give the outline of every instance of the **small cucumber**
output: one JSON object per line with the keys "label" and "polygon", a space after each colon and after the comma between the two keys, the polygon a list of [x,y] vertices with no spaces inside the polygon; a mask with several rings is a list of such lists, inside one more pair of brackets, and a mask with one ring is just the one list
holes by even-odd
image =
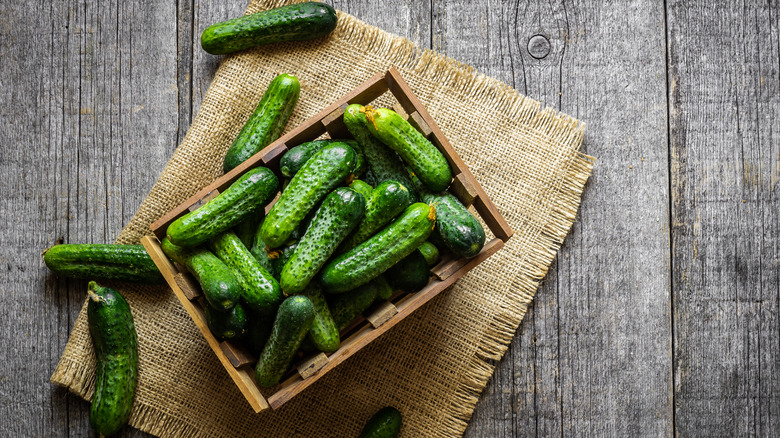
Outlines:
{"label": "small cucumber", "polygon": [[396,153],[372,135],[368,129],[366,115],[360,110],[364,107],[356,103],[347,107],[343,117],[346,127],[361,147],[366,158],[368,170],[365,178],[368,183],[375,186],[382,182],[389,180],[397,181],[409,189],[413,203],[417,201],[417,193],[401,160]]}
{"label": "small cucumber", "polygon": [[338,348],[340,343],[339,331],[335,323],[323,294],[320,286],[315,282],[311,282],[306,288],[303,293],[312,303],[315,313],[315,315],[308,337],[318,350],[327,353],[335,352]]}
{"label": "small cucumber", "polygon": [[280,284],[285,294],[294,294],[303,290],[315,275],[335,251],[338,246],[355,227],[364,215],[366,202],[364,197],[350,188],[341,187],[330,193],[316,212],[309,227],[301,239],[296,250],[284,266],[281,275]]}
{"label": "small cucumber", "polygon": [[434,244],[429,241],[425,241],[417,250],[423,255],[428,266],[433,266],[437,264],[440,258],[439,250]]}
{"label": "small cucumber", "polygon": [[289,367],[294,357],[310,328],[315,317],[315,313],[312,303],[306,296],[296,295],[285,299],[280,306],[274,322],[271,334],[258,360],[255,370],[255,379],[259,386],[264,387],[273,386],[279,382]]}
{"label": "small cucumber", "polygon": [[241,304],[237,303],[232,309],[226,312],[221,312],[214,309],[209,305],[204,306],[205,317],[207,325],[214,336],[220,340],[237,339],[243,338],[247,331],[248,325],[247,313]]}
{"label": "small cucumber", "polygon": [[277,280],[279,280],[284,267],[284,266],[295,251],[298,245],[298,242],[293,242],[281,248],[275,250],[268,256],[272,257],[271,260]]}
{"label": "small cucumber", "polygon": [[357,154],[355,165],[353,172],[356,176],[362,175],[365,171],[367,166],[363,152],[356,141],[352,140],[326,140],[317,140],[306,142],[292,148],[281,157],[280,162],[280,170],[283,175],[288,178],[292,178],[308,160],[320,150],[330,144],[337,142],[345,143],[352,147]]}
{"label": "small cucumber", "polygon": [[212,239],[210,244],[216,256],[225,263],[237,279],[243,290],[242,298],[249,308],[256,312],[263,314],[272,314],[277,308],[282,299],[279,284],[273,276],[265,269],[242,243],[233,232],[228,231]]}
{"label": "small cucumber", "polygon": [[353,248],[366,240],[397,216],[410,204],[411,196],[407,188],[400,183],[396,181],[389,180],[382,183],[372,190],[371,195],[367,199],[365,216],[356,229],[345,241],[342,245],[339,252],[343,252]]}
{"label": "small cucumber", "polygon": [[273,262],[266,251],[266,245],[262,238],[260,231],[261,230],[262,222],[260,222],[255,230],[251,245],[249,246],[251,254],[255,257],[262,267],[270,273],[276,278],[277,274],[273,265]]}
{"label": "small cucumber", "polygon": [[370,197],[373,190],[373,187],[369,184],[359,179],[354,179],[349,187],[364,196],[367,201]]}
{"label": "small cucumber", "polygon": [[252,214],[256,214],[276,193],[278,186],[278,180],[270,169],[263,167],[258,167],[248,171],[223,192],[196,210],[177,219],[167,228],[167,236],[171,243],[181,246],[188,247],[197,245],[233,227]]}
{"label": "small cucumber", "polygon": [[300,92],[300,83],[296,77],[288,74],[282,74],[272,80],[258,105],[226,153],[223,164],[223,171],[227,173],[260,151],[279,137],[298,100]]}
{"label": "small cucumber", "polygon": [[353,148],[344,143],[333,143],[323,148],[310,159],[303,166],[296,174],[271,209],[263,223],[261,230],[263,241],[271,248],[279,247],[284,243],[306,215],[310,211],[333,189],[343,183],[353,170],[356,157],[356,153]]}
{"label": "small cucumber", "polygon": [[425,258],[419,250],[413,252],[386,271],[386,276],[390,284],[393,288],[402,290],[406,292],[417,292],[426,286],[429,282],[431,273]]}
{"label": "small cucumber", "polygon": [[264,209],[258,209],[256,212],[245,219],[233,228],[233,231],[236,235],[247,248],[251,248],[254,242],[255,236],[265,216]]}
{"label": "small cucumber", "polygon": [[348,291],[371,280],[408,255],[427,239],[433,228],[436,216],[435,209],[427,204],[415,203],[408,207],[400,217],[369,239],[358,246],[328,262],[321,271],[321,279],[323,287],[327,292],[336,293]]}
{"label": "small cucumber", "polygon": [[343,331],[346,328],[360,315],[368,309],[375,301],[388,299],[392,293],[392,289],[387,282],[384,276],[380,275],[371,281],[348,292],[328,297],[328,305],[335,324],[339,332]]}
{"label": "small cucumber", "polygon": [[116,433],[128,420],[132,407],[137,377],[138,361],[137,336],[131,311],[128,304],[119,292],[110,288],[102,287],[93,281],[88,284],[89,298],[87,308],[88,325],[96,355],[96,370],[95,391],[90,410],[90,424],[98,434],[107,436]]}
{"label": "small cucumber", "polygon": [[443,154],[421,133],[394,111],[384,108],[374,109],[368,106],[361,109],[366,115],[368,131],[373,135],[398,153],[404,161],[429,190],[436,192],[444,191],[449,185],[452,179],[452,174],[449,164]]}
{"label": "small cucumber", "polygon": [[396,408],[387,406],[381,409],[368,421],[358,438],[395,438],[399,436],[402,426],[402,418],[400,413]]}
{"label": "small cucumber", "polygon": [[435,194],[427,192],[422,192],[423,201],[434,206],[437,212],[436,229],[434,233],[440,237],[442,241],[452,252],[461,257],[474,257],[479,253],[484,245],[486,238],[485,232],[481,224],[456,197],[450,194]]}
{"label": "small cucumber", "polygon": [[229,268],[219,258],[209,251],[201,247],[191,248],[182,248],[171,243],[168,239],[164,238],[161,242],[161,248],[164,253],[180,264],[186,267],[199,283],[205,298],[213,308],[222,311],[226,311],[234,307],[238,302],[243,293],[240,283]]}
{"label": "small cucumber", "polygon": [[142,245],[92,244],[60,244],[47,249],[43,254],[43,260],[47,267],[58,275],[71,278],[116,280],[143,283],[161,284],[165,281],[156,266]]}
{"label": "small cucumber", "polygon": [[292,4],[236,18],[211,25],[201,34],[201,46],[208,53],[215,55],[227,54],[252,47],[268,44],[289,41],[303,41],[323,37],[335,29],[337,22],[337,16],[335,11],[331,6],[318,2],[306,2],[297,4]]}

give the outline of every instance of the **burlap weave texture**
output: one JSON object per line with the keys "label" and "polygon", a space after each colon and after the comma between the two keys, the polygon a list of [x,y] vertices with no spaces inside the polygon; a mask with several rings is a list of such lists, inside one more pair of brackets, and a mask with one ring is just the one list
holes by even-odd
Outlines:
{"label": "burlap weave texture", "polygon": [[[302,84],[301,97],[286,129],[298,125],[376,73],[396,66],[515,231],[507,246],[417,312],[279,409],[254,414],[168,287],[121,286],[133,311],[139,338],[139,382],[130,425],[159,436],[204,436],[337,437],[356,436],[363,424],[381,406],[394,405],[404,414],[404,437],[460,436],[493,369],[490,360],[500,359],[514,335],[539,284],[574,221],[583,188],[593,166],[593,159],[579,152],[585,128],[579,121],[550,110],[541,110],[539,103],[523,96],[511,88],[441,55],[420,50],[409,41],[384,32],[339,12],[339,26],[331,36],[320,41],[269,46],[227,57],[219,68],[191,128],[133,219],[117,239],[121,243],[136,243],[155,220],[221,175],[223,155],[273,78],[283,72],[296,75]],[[94,387],[94,357],[83,308],[51,380],[90,400]],[[285,1],[257,0],[249,4],[248,13],[278,6]]]}

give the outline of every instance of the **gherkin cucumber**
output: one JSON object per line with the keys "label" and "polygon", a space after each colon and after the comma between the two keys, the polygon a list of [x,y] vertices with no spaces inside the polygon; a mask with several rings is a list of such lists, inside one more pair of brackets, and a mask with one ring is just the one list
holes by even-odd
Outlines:
{"label": "gherkin cucumber", "polygon": [[163,283],[164,279],[149,255],[141,245],[95,244],[59,244],[44,251],[43,258],[47,267],[58,275],[71,278],[117,280],[144,283]]}
{"label": "gherkin cucumber", "polygon": [[332,316],[319,284],[312,282],[306,288],[302,294],[311,300],[314,309],[315,315],[308,337],[319,351],[330,353],[338,349],[340,342],[339,331]]}
{"label": "gherkin cucumber", "polygon": [[433,228],[436,216],[435,209],[427,204],[415,203],[408,207],[400,217],[369,239],[351,250],[333,259],[322,268],[321,275],[321,280],[323,287],[327,292],[334,293],[346,292],[371,280],[408,255],[427,239]]}
{"label": "gherkin cucumber", "polygon": [[402,290],[406,292],[417,292],[427,285],[430,279],[430,270],[425,258],[419,250],[416,250],[391,267],[386,272],[386,276],[390,284],[393,288]]}
{"label": "gherkin cucumber", "polygon": [[438,248],[434,244],[429,241],[425,241],[417,250],[423,255],[428,266],[433,266],[437,264],[439,260],[440,256]]}
{"label": "gherkin cucumber", "polygon": [[248,327],[248,317],[246,311],[241,303],[237,303],[233,308],[226,312],[217,311],[209,305],[204,306],[205,319],[211,333],[217,338],[221,340],[243,338],[247,331]]}
{"label": "gherkin cucumber", "polygon": [[411,196],[407,188],[397,181],[388,180],[380,184],[372,190],[369,198],[367,198],[365,216],[353,233],[348,237],[339,249],[339,252],[343,252],[353,248],[370,237],[401,213],[410,204]]}
{"label": "gherkin cucumber", "polygon": [[381,275],[367,283],[343,294],[333,295],[327,298],[328,306],[335,324],[337,328],[340,332],[349,326],[354,320],[371,306],[375,301],[388,299],[392,293],[392,289],[387,282],[384,276]]}
{"label": "gherkin cucumber", "polygon": [[365,171],[367,167],[366,161],[362,150],[356,141],[352,140],[337,140],[326,139],[322,140],[317,140],[306,142],[292,148],[281,157],[280,164],[280,171],[285,177],[292,178],[305,163],[321,149],[330,144],[337,142],[346,143],[354,149],[357,155],[353,172],[356,176],[362,175]]}
{"label": "gherkin cucumber", "polygon": [[284,266],[295,251],[298,245],[298,242],[293,242],[285,246],[272,251],[272,254],[269,254],[274,269],[275,277],[279,280],[284,267]]}
{"label": "gherkin cucumber", "polygon": [[434,206],[437,212],[436,228],[434,233],[452,252],[461,257],[474,257],[480,252],[484,245],[486,238],[485,232],[481,224],[473,214],[454,196],[448,193],[436,194],[425,191],[422,194],[424,201]]}
{"label": "gherkin cucumber", "polygon": [[133,401],[137,378],[138,360],[137,336],[131,311],[128,304],[119,292],[113,289],[99,286],[93,280],[88,286],[87,320],[96,356],[96,371],[95,390],[90,410],[90,422],[95,431],[101,435],[111,435],[117,432],[129,419]]}
{"label": "gherkin cucumber", "polygon": [[296,250],[284,266],[281,274],[280,283],[285,294],[294,294],[302,291],[349,233],[358,223],[363,216],[365,209],[365,198],[354,190],[342,186],[330,193],[316,212],[309,227],[300,241]]}
{"label": "gherkin cucumber", "polygon": [[394,438],[399,435],[402,427],[402,418],[400,413],[396,408],[387,406],[381,409],[368,421],[358,438]]}
{"label": "gherkin cucumber", "polygon": [[370,197],[373,190],[373,187],[364,181],[359,179],[355,179],[350,183],[349,187],[364,196],[368,202]]}

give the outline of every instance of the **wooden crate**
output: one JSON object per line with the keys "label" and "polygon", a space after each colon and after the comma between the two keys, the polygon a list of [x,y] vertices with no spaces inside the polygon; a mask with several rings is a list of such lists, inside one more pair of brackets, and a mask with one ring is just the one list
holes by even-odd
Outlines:
{"label": "wooden crate", "polygon": [[[396,69],[392,69],[376,75],[321,112],[279,139],[156,221],[151,228],[156,237],[146,236],[142,242],[178,298],[186,309],[233,380],[256,412],[269,408],[276,409],[413,312],[449,286],[456,280],[500,249],[513,232],[429,114]],[[332,354],[321,353],[301,359],[279,385],[261,390],[255,383],[253,366],[256,359],[241,348],[227,341],[218,341],[211,333],[206,325],[203,307],[203,300],[199,286],[185,270],[169,261],[160,248],[158,239],[163,238],[169,224],[182,215],[197,208],[229,186],[247,170],[259,166],[267,166],[279,175],[279,159],[289,148],[317,138],[326,133],[332,138],[350,138],[349,133],[343,122],[342,116],[347,105],[355,103],[367,105],[389,90],[398,102],[393,108],[408,120],[445,154],[452,169],[454,178],[449,190],[467,206],[472,206],[496,237],[486,242],[481,252],[474,259],[456,258],[444,250],[442,259],[431,271],[431,279],[426,287],[417,293],[406,294],[397,292],[388,301],[375,305],[343,332],[340,348]]]}

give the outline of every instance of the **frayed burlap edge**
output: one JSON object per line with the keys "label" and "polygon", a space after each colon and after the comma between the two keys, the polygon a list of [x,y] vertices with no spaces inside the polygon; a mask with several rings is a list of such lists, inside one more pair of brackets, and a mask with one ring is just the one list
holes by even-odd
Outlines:
{"label": "frayed burlap edge", "polygon": [[[385,58],[388,62],[402,70],[410,70],[437,83],[469,96],[490,98],[496,111],[516,115],[516,121],[527,123],[557,143],[570,145],[573,155],[557,190],[558,203],[553,209],[550,221],[543,230],[537,250],[526,259],[515,282],[519,287],[490,323],[477,352],[469,361],[466,373],[462,376],[444,422],[442,435],[459,436],[464,433],[481,394],[494,371],[493,361],[500,360],[511,342],[537,289],[575,220],[584,187],[595,163],[595,159],[579,152],[585,129],[584,123],[549,108],[542,110],[539,102],[522,95],[511,87],[498,80],[476,72],[472,67],[430,50],[422,50],[408,39],[390,34],[339,11],[339,26],[335,32],[336,36]],[[150,434],[182,435],[198,435],[199,431],[182,421],[150,406],[135,406],[129,424]],[[93,390],[94,375],[88,375],[88,369],[63,357],[50,380],[89,401]],[[150,234],[149,224],[170,209],[153,206],[155,187],[116,241],[124,243],[137,242],[142,235]],[[253,4],[248,8],[247,14],[292,2],[276,0]],[[201,188],[193,188],[192,193],[181,193],[182,202]],[[176,160],[175,153],[168,165]]]}

